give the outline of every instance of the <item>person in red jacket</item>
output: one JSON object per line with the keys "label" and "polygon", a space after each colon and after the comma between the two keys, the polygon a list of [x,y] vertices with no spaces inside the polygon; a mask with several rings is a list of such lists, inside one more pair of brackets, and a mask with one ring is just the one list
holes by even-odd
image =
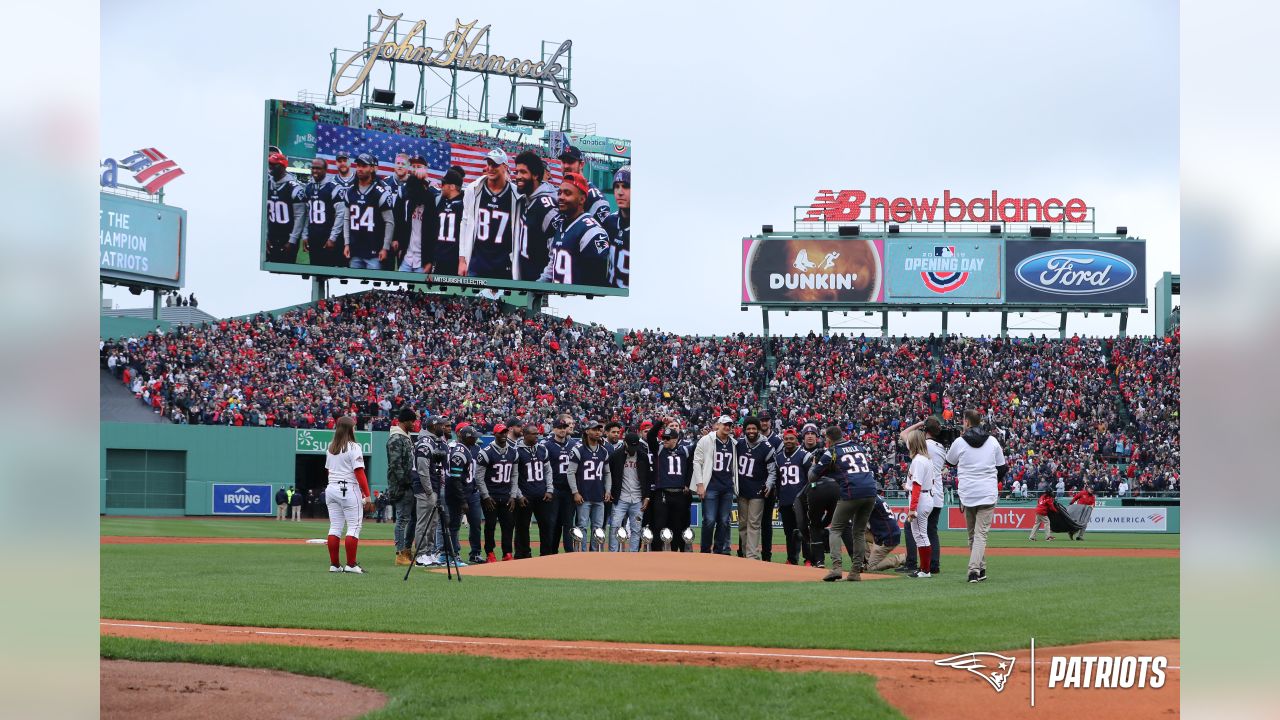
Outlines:
{"label": "person in red jacket", "polygon": [[1049,513],[1056,512],[1054,492],[1053,487],[1047,487],[1040,495],[1036,508],[1036,520],[1032,527],[1029,539],[1035,542],[1038,529],[1043,526],[1046,534],[1046,541],[1051,541],[1055,539],[1049,524]]}
{"label": "person in red jacket", "polygon": [[1083,488],[1074,494],[1071,501],[1072,506],[1078,504],[1086,507],[1079,518],[1082,528],[1074,534],[1074,539],[1078,541],[1083,539],[1093,511],[1096,502],[1096,498],[1092,492],[1087,482]]}

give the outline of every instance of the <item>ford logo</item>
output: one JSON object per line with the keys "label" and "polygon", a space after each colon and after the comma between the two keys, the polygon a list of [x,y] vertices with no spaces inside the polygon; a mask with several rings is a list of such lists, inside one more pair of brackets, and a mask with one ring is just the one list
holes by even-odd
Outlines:
{"label": "ford logo", "polygon": [[1137,270],[1133,263],[1122,257],[1105,252],[1083,249],[1065,249],[1039,253],[1022,260],[1016,267],[1014,273],[1018,281],[1030,288],[1044,292],[1062,295],[1088,295],[1114,291],[1131,284],[1137,277]]}

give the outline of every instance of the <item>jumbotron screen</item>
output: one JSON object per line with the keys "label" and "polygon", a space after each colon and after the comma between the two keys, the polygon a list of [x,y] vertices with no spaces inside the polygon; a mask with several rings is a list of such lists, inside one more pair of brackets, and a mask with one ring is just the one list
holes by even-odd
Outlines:
{"label": "jumbotron screen", "polygon": [[586,152],[562,133],[545,133],[554,142],[538,142],[538,135],[497,129],[468,131],[281,101],[268,101],[264,154],[262,267],[265,271],[573,294],[627,295],[630,281],[630,144],[622,157]]}

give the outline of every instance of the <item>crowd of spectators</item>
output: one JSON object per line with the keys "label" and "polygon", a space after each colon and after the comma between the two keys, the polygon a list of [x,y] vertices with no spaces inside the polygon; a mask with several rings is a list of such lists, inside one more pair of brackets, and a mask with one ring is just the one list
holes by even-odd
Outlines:
{"label": "crowd of spectators", "polygon": [[721,413],[740,418],[769,405],[780,428],[837,423],[876,451],[878,475],[891,491],[902,487],[908,459],[896,439],[901,428],[931,413],[955,424],[964,408],[981,408],[1002,444],[1011,466],[1002,492],[1033,494],[1046,486],[1072,492],[1086,482],[1102,495],[1177,491],[1179,479],[1179,338],[1017,338],[809,336],[771,339],[776,366],[767,368],[763,340],[756,336],[697,337],[641,329],[624,333],[544,315],[528,318],[489,300],[376,291],[321,302],[275,316],[263,314],[102,343],[102,363],[154,410],[179,423],[326,428],[341,414],[356,414],[361,429],[387,430],[400,407],[472,422],[484,431],[512,416],[548,428],[560,413],[633,426],[650,417],[675,417],[696,430],[705,430]]}

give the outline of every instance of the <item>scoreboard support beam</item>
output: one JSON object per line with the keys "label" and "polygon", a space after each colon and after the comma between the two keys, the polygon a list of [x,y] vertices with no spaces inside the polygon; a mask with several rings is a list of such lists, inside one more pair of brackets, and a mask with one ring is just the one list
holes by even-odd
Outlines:
{"label": "scoreboard support beam", "polygon": [[527,318],[534,318],[545,309],[547,298],[546,294],[529,292],[527,296],[527,301],[525,309],[525,314]]}
{"label": "scoreboard support beam", "polygon": [[1008,338],[1008,311],[1001,311],[1000,314],[1001,321],[1000,326],[1000,338]]}
{"label": "scoreboard support beam", "polygon": [[883,310],[882,315],[881,336],[885,338],[889,337],[889,310]]}
{"label": "scoreboard support beam", "polygon": [[1129,314],[1127,310],[1119,313],[1120,317],[1119,322],[1119,330],[1118,334],[1120,338],[1125,338],[1127,334],[1127,327]]}
{"label": "scoreboard support beam", "polygon": [[161,291],[158,287],[153,289],[152,315],[152,319],[157,321],[160,319],[161,299]]}
{"label": "scoreboard support beam", "polygon": [[943,310],[941,314],[941,336],[946,339],[948,332],[948,311]]}
{"label": "scoreboard support beam", "polygon": [[822,334],[825,336],[829,334],[829,319],[827,310],[823,310],[821,314]]}
{"label": "scoreboard support beam", "polygon": [[326,279],[319,276],[313,276],[312,280],[311,295],[312,302],[316,302],[328,299],[327,284]]}
{"label": "scoreboard support beam", "polygon": [[762,317],[763,337],[767,345],[770,337],[769,318],[769,311],[767,307],[762,307]]}
{"label": "scoreboard support beam", "polygon": [[1060,340],[1065,340],[1066,332],[1068,312],[1061,312],[1060,317],[1059,334]]}

